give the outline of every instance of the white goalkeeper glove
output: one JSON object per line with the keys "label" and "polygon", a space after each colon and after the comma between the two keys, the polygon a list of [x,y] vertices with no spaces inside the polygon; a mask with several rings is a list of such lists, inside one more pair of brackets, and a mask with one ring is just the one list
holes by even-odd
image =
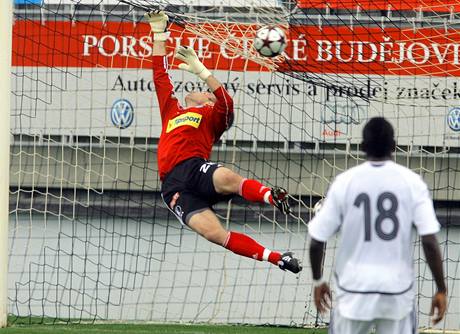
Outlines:
{"label": "white goalkeeper glove", "polygon": [[185,46],[179,46],[176,51],[175,57],[185,62],[178,65],[180,69],[185,70],[198,76],[204,81],[212,74],[201,62],[198,58],[194,50]]}
{"label": "white goalkeeper glove", "polygon": [[156,10],[157,11],[152,11],[145,14],[144,16],[149,23],[151,27],[151,31],[153,32],[153,41],[166,41],[169,37],[169,33],[167,29],[168,21],[168,17],[164,11],[160,11]]}

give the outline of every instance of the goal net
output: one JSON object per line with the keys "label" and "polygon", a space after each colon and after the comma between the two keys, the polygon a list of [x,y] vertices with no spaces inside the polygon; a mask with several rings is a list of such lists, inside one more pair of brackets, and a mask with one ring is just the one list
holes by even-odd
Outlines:
{"label": "goal net", "polygon": [[[449,310],[439,329],[459,329],[460,310],[459,263],[460,252],[459,203],[460,91],[460,37],[458,29],[460,2],[427,0],[383,1],[278,1],[272,0],[234,1],[80,0],[20,0],[14,6],[11,133],[9,273],[9,310],[12,320],[45,323],[110,320],[127,321],[238,323],[301,326],[328,325],[330,315],[320,316],[314,308],[308,254],[308,223],[313,205],[324,195],[335,175],[363,161],[360,145],[361,128],[368,118],[379,115],[389,118],[395,127],[398,144],[395,160],[423,176],[430,188],[443,229],[439,234],[449,291]],[[298,277],[268,264],[239,257],[183,228],[161,201],[156,154],[161,125],[153,83],[150,28],[142,19],[146,9],[164,9],[171,19],[169,51],[181,44],[193,47],[235,100],[235,124],[214,147],[212,158],[247,177],[289,189],[293,213],[286,217],[269,207],[250,204],[238,198],[214,207],[224,226],[250,235],[272,250],[292,250],[304,262],[304,270]],[[419,327],[430,327],[429,306],[435,287],[421,250],[418,238],[414,241]],[[255,30],[264,25],[281,25],[288,35],[289,43],[284,56],[274,59],[260,57],[251,47]],[[177,69],[177,62],[171,56],[169,71],[176,95],[181,102],[188,92],[207,90],[200,80]],[[329,279],[336,247],[336,240],[329,242],[324,273]]]}

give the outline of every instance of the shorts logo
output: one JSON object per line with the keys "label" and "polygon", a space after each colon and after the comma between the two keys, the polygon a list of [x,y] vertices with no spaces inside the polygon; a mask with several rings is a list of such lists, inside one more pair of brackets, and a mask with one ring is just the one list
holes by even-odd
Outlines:
{"label": "shorts logo", "polygon": [[452,109],[451,109],[449,113],[448,112],[447,120],[448,126],[454,131],[460,131],[460,107],[456,107]]}
{"label": "shorts logo", "polygon": [[179,216],[181,219],[184,213],[181,207],[182,206],[177,205],[174,209],[175,212],[177,216]]}
{"label": "shorts logo", "polygon": [[200,172],[204,173],[205,174],[206,174],[211,166],[215,165],[217,164],[212,162],[208,162],[201,165],[200,170]]}
{"label": "shorts logo", "polygon": [[167,126],[166,133],[168,133],[179,127],[184,126],[191,126],[195,128],[199,127],[202,119],[202,115],[197,113],[192,112],[188,112],[186,113],[178,116],[173,119],[169,120]]}

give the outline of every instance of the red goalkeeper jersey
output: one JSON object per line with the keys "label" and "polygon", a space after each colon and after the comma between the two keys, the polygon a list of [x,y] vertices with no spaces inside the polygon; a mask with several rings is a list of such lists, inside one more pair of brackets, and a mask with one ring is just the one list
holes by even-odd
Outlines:
{"label": "red goalkeeper jersey", "polygon": [[162,122],[162,129],[158,149],[158,167],[161,181],[178,163],[194,157],[209,159],[213,145],[230,126],[233,119],[233,100],[222,86],[214,91],[217,101],[214,105],[207,105],[195,107],[182,107],[174,95],[170,79],[166,71],[167,67],[166,56],[153,56],[154,81]]}

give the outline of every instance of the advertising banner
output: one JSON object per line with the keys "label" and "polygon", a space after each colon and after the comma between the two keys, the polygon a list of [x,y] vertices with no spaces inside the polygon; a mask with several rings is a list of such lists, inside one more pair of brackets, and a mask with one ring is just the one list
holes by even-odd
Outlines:
{"label": "advertising banner", "polygon": [[[410,29],[389,28],[384,30],[376,27],[346,27],[290,26],[289,41],[285,54],[286,62],[281,65],[279,71],[296,71],[320,73],[382,74],[399,75],[460,76],[460,31],[428,28],[416,30]],[[45,22],[20,20],[14,24],[13,65],[20,66],[134,68],[151,68],[152,47],[149,26],[145,24],[134,24],[130,22],[77,22],[49,21]],[[194,47],[207,66],[214,69],[238,71],[258,71],[265,70],[261,66],[237,56],[230,55],[224,44],[217,45],[204,38],[194,36],[178,26],[172,26],[170,42],[170,58],[176,45],[186,45]],[[176,64],[170,59],[174,69]]]}
{"label": "advertising banner", "polygon": [[[184,32],[178,27],[174,27],[170,46],[182,44],[193,46],[200,57],[222,82],[234,99],[237,113],[235,128],[226,134],[231,139],[255,141],[326,142],[360,142],[362,125],[369,117],[383,115],[392,121],[396,129],[399,143],[405,145],[460,146],[460,69],[459,62],[460,38],[457,31],[452,31],[447,39],[446,34],[431,30],[410,31],[357,27],[353,31],[348,28],[304,26],[291,28],[290,43],[286,53],[287,62],[281,67],[280,72],[294,70],[303,73],[308,80],[299,80],[286,75],[268,72],[256,64],[246,63],[245,59],[229,57],[225,48]],[[16,93],[13,100],[14,114],[12,128],[14,133],[65,135],[159,138],[161,126],[151,68],[151,43],[148,25],[117,22],[68,23],[64,22],[27,22],[18,20],[14,26],[13,59],[16,75],[12,78]],[[176,95],[181,102],[188,92],[207,90],[206,85],[194,76],[177,69],[177,64],[172,57],[172,46],[169,71]]]}
{"label": "advertising banner", "polygon": [[322,0],[298,0],[297,3],[300,8],[325,8],[327,7],[337,9],[354,9],[358,8],[365,10],[417,10],[439,12],[449,12],[452,10],[456,12],[460,9],[460,5],[454,1],[440,0],[403,0],[405,1],[397,0],[330,0],[326,1]]}
{"label": "advertising banner", "polygon": [[14,3],[18,5],[29,5],[27,4],[41,5],[43,2],[43,0],[14,0]]}

